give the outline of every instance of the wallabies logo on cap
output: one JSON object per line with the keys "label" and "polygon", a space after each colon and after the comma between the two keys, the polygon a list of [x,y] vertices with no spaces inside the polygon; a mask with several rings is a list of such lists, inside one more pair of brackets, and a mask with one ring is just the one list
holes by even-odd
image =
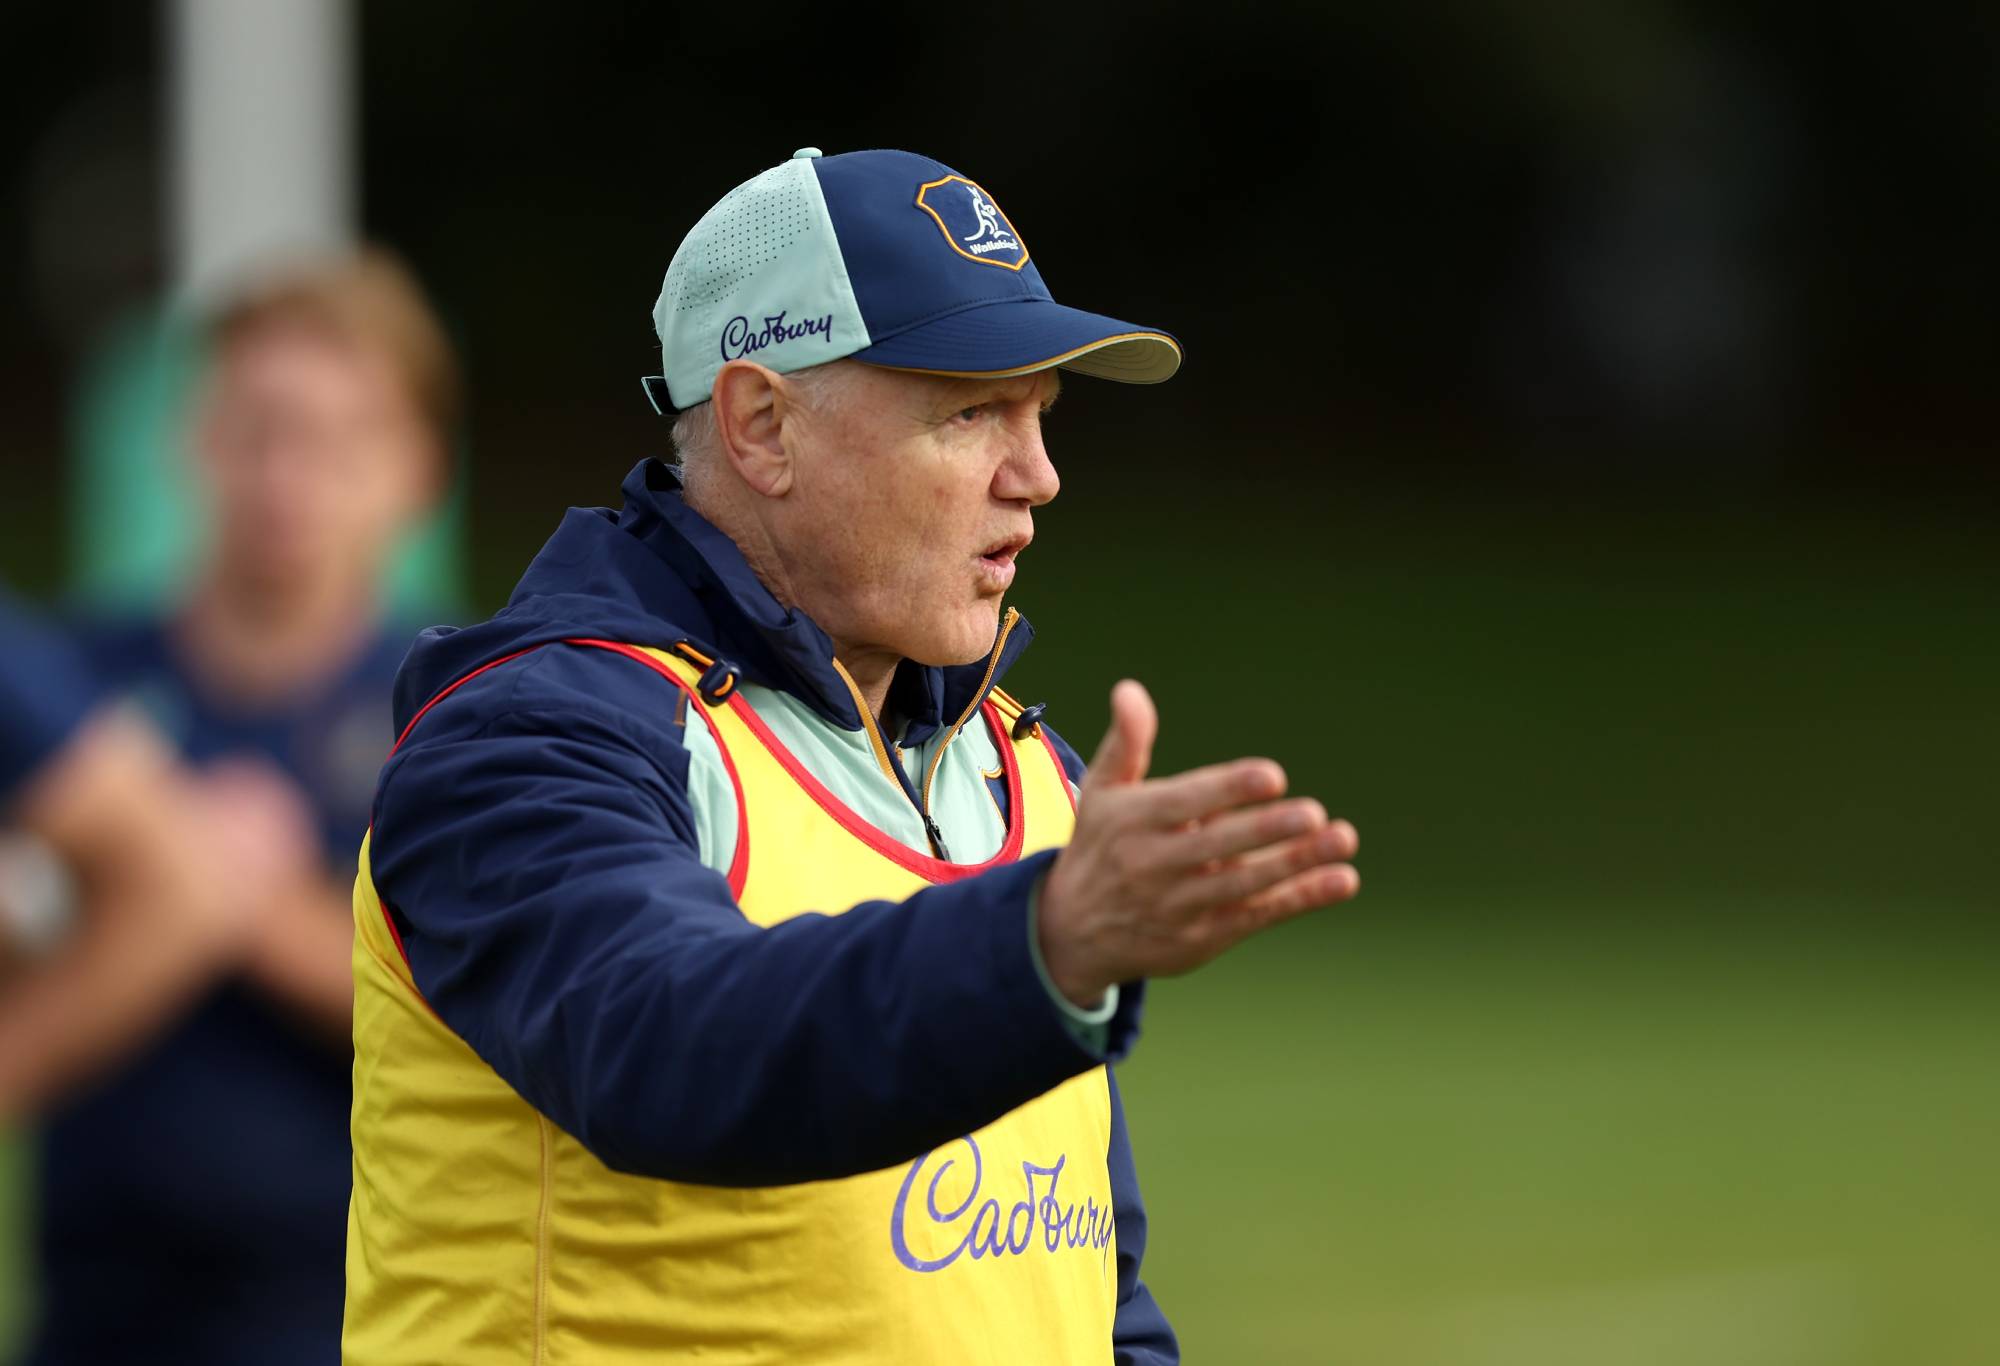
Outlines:
{"label": "wallabies logo on cap", "polygon": [[954,174],[921,185],[914,203],[934,220],[952,249],[968,260],[1018,271],[1027,263],[1030,254],[1011,224],[984,189],[973,182]]}

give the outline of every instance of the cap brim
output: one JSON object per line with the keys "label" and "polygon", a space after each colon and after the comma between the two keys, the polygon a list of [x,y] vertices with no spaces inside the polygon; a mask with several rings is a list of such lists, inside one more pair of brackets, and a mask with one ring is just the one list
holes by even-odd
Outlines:
{"label": "cap brim", "polygon": [[977,306],[927,321],[854,353],[851,358],[881,367],[953,377],[1002,378],[1058,368],[1125,383],[1146,384],[1163,382],[1177,371],[1183,358],[1180,345],[1170,334],[1038,299],[1018,299]]}

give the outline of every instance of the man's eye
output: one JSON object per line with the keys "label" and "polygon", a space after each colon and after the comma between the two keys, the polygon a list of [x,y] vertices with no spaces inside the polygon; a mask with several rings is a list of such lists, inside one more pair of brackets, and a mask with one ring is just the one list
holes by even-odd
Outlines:
{"label": "man's eye", "polygon": [[953,417],[953,421],[969,423],[977,420],[983,415],[984,409],[979,406],[973,406],[958,411]]}

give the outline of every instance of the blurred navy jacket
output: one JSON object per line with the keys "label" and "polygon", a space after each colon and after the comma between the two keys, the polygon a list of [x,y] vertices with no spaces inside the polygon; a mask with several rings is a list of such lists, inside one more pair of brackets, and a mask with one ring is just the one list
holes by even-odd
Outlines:
{"label": "blurred navy jacket", "polygon": [[[30,1363],[159,1363],[333,1365],[340,1355],[348,1165],[349,1053],[246,982],[222,983],[120,1068],[66,1101],[41,1132],[39,1251],[44,1309]],[[351,879],[355,848],[365,831],[375,772],[390,738],[390,689],[408,635],[378,630],[338,675],[281,706],[251,714],[207,696],[159,620],[83,627],[77,643],[109,690],[139,707],[192,764],[247,754],[275,764],[300,785],[312,803],[333,877]]]}
{"label": "blurred navy jacket", "polygon": [[58,633],[32,616],[0,585],[0,815],[18,792],[77,730],[97,696],[80,659]]}

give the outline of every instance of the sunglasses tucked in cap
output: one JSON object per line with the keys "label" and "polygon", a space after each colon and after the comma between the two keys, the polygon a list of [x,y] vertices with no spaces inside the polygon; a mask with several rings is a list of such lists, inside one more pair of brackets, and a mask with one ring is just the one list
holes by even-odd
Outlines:
{"label": "sunglasses tucked in cap", "polygon": [[1015,225],[981,185],[930,159],[903,151],[875,150],[825,157],[812,147],[730,191],[690,230],[670,264],[654,312],[665,374],[644,380],[648,397],[664,413],[706,401],[721,365],[742,357],[784,373],[848,357],[875,365],[946,376],[1004,377],[1056,367],[1129,383],[1156,383],[1171,377],[1181,362],[1181,346],[1164,332],[1055,303]]}

